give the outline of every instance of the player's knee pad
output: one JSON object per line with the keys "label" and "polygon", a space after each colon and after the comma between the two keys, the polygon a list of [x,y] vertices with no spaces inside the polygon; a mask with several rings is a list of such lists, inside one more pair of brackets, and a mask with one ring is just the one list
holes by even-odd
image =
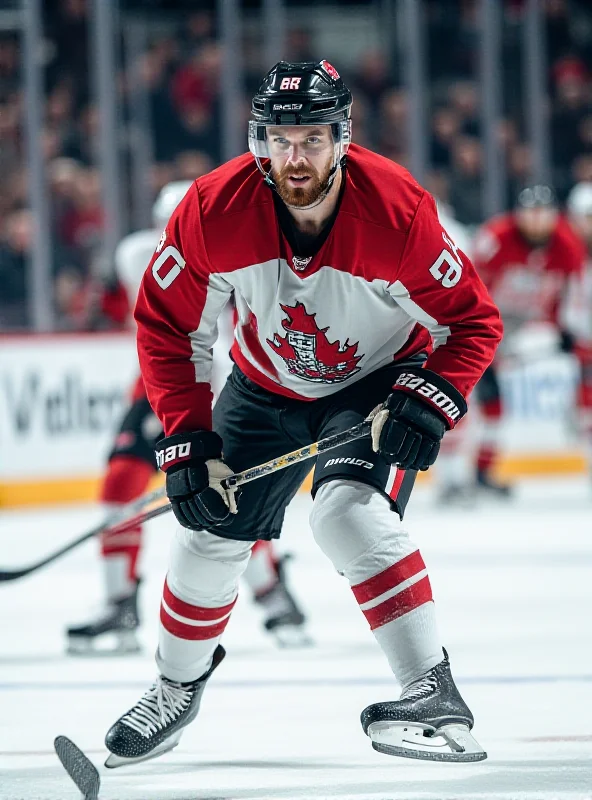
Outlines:
{"label": "player's knee pad", "polygon": [[412,549],[406,532],[387,498],[375,488],[361,482],[337,479],[322,484],[316,494],[310,517],[310,524],[315,540],[340,573],[350,572],[349,567],[361,559],[365,562],[364,573],[368,571],[367,560],[375,560],[378,572],[386,562],[393,563]]}
{"label": "player's knee pad", "polygon": [[204,531],[192,531],[179,527],[172,543],[170,565],[167,580],[170,588],[178,596],[188,601],[202,602],[219,600],[225,600],[229,594],[235,593],[237,584],[248,563],[252,542],[224,539]]}

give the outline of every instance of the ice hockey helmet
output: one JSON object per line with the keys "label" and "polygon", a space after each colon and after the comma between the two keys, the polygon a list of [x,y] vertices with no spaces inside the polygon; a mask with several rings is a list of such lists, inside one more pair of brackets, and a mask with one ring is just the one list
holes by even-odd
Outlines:
{"label": "ice hockey helmet", "polygon": [[249,148],[268,184],[274,186],[273,180],[260,161],[269,157],[266,126],[318,125],[331,125],[335,151],[331,175],[333,178],[338,166],[344,164],[351,137],[351,116],[352,94],[337,71],[327,60],[317,62],[293,62],[280,61],[268,72],[253,99],[249,124]]}
{"label": "ice hockey helmet", "polygon": [[567,201],[567,206],[568,210],[572,216],[592,216],[592,182],[580,182],[573,187],[568,196]]}
{"label": "ice hockey helmet", "polygon": [[188,180],[172,181],[165,185],[159,193],[152,210],[153,223],[155,228],[163,228],[167,224],[170,217],[191,186],[193,182]]}
{"label": "ice hockey helmet", "polygon": [[515,207],[525,209],[548,207],[546,208],[553,208],[557,206],[557,200],[554,191],[550,186],[543,184],[535,184],[537,185],[528,186],[522,189],[518,195]]}

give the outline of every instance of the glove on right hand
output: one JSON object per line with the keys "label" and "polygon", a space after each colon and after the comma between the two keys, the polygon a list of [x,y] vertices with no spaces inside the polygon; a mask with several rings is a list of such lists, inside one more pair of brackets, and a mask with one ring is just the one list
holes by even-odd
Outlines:
{"label": "glove on right hand", "polygon": [[237,514],[237,488],[224,489],[221,481],[234,473],[222,460],[222,439],[213,431],[198,431],[190,434],[179,434],[164,438],[157,443],[156,457],[158,465],[166,474],[166,492],[171,504],[176,518],[182,526],[192,530],[200,530],[230,523],[231,514]]}

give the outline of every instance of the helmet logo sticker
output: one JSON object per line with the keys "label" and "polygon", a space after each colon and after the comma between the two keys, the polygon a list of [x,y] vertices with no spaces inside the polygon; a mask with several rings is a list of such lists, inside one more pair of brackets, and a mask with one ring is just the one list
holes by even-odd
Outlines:
{"label": "helmet logo sticker", "polygon": [[337,70],[327,61],[323,60],[321,64],[323,68],[334,80],[339,80],[340,76]]}
{"label": "helmet logo sticker", "polygon": [[280,88],[282,90],[297,90],[300,86],[302,78],[300,77],[285,77],[281,79]]}

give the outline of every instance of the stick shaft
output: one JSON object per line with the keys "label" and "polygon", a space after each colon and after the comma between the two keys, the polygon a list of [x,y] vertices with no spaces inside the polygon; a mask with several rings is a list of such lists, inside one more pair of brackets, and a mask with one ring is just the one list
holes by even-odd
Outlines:
{"label": "stick shaft", "polygon": [[313,457],[326,451],[368,435],[371,429],[371,420],[364,421],[343,432],[328,437],[310,445],[298,449],[257,466],[228,477],[223,483],[228,488],[239,486]]}
{"label": "stick shaft", "polygon": [[165,488],[159,488],[127,504],[114,514],[111,515],[99,525],[93,528],[48,556],[24,568],[12,570],[0,570],[0,582],[14,580],[27,575],[51,563],[93,537],[114,529],[119,529],[118,525],[125,525],[124,530],[134,527],[142,521],[140,511],[153,503],[166,498]]}

